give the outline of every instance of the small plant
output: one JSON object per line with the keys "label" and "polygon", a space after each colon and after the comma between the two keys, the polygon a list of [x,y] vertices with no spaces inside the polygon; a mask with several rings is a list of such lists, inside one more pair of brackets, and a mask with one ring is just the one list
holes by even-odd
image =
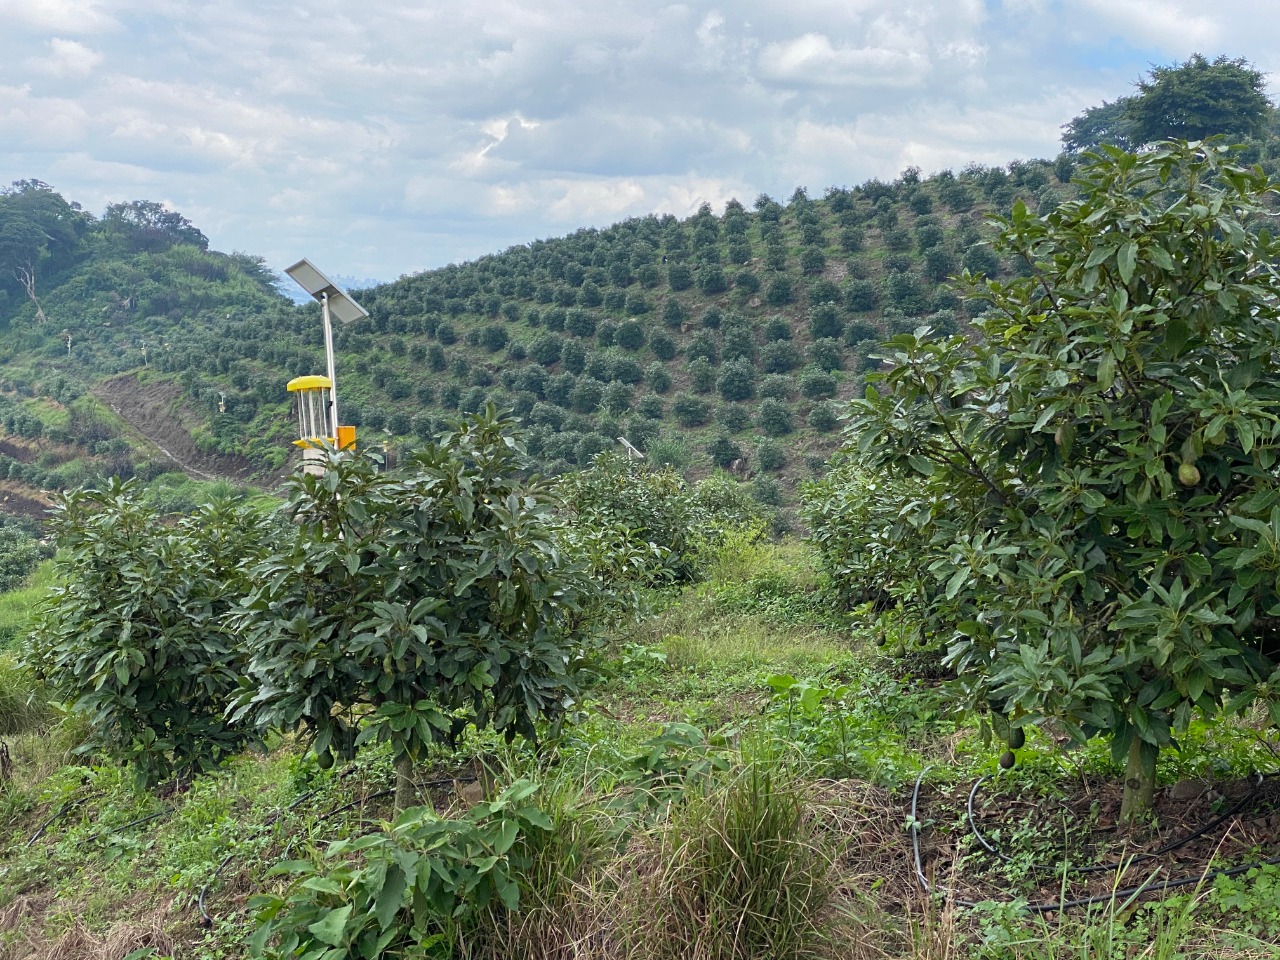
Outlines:
{"label": "small plant", "polygon": [[293,878],[286,894],[258,897],[252,901],[260,926],[250,945],[254,956],[267,958],[310,957],[338,960],[392,956],[453,958],[463,932],[475,926],[481,913],[495,903],[512,912],[520,909],[520,873],[534,862],[528,846],[517,843],[521,838],[554,830],[554,824],[531,799],[539,787],[533,782],[517,781],[491,801],[477,803],[458,819],[440,817],[429,807],[410,807],[383,831],[334,842],[310,859],[284,862],[271,871]]}

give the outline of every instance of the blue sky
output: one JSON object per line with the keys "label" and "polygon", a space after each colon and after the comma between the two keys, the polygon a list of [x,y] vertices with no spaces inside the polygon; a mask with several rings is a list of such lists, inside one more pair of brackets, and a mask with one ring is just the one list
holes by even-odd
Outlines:
{"label": "blue sky", "polygon": [[305,254],[331,274],[384,279],[652,211],[689,215],[702,203],[776,195],[892,177],[911,164],[927,171],[1056,154],[1059,126],[1088,106],[1126,94],[1150,64],[1180,61],[1194,52],[1246,57],[1265,72],[1280,71],[1280,27],[1273,2],[1176,0],[817,0],[651,3],[616,0],[380,0],[356,4],[345,0],[0,0],[0,182],[40,178],[94,212],[119,199],[162,200],[203,228],[215,248],[261,254],[277,269]]}

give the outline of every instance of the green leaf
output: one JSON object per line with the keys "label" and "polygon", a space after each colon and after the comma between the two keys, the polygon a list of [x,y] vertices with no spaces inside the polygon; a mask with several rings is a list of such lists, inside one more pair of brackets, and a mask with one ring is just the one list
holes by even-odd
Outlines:
{"label": "green leaf", "polygon": [[389,869],[377,896],[374,911],[380,930],[387,930],[404,904],[408,881],[405,872],[398,866],[393,865]]}
{"label": "green leaf", "polygon": [[1134,275],[1137,257],[1137,245],[1135,241],[1129,240],[1121,244],[1117,252],[1117,266],[1123,283],[1128,284]]}
{"label": "green leaf", "polygon": [[323,919],[308,926],[308,931],[318,940],[331,946],[338,946],[343,943],[345,928],[353,908],[352,903],[345,906],[329,911]]}

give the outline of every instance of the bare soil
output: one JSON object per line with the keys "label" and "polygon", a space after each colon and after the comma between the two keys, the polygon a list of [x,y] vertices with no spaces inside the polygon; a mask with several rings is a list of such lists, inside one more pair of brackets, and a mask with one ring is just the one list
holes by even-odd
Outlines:
{"label": "bare soil", "polygon": [[185,471],[205,479],[224,480],[243,484],[259,471],[247,457],[206,453],[197,448],[191,432],[200,422],[200,417],[183,403],[181,387],[170,382],[158,381],[142,383],[131,373],[98,383],[93,393],[164,457]]}
{"label": "bare soil", "polygon": [[[1057,797],[986,782],[975,798],[974,811],[978,831],[1011,862],[984,849],[972,833],[964,814],[970,783],[922,790],[919,819],[934,826],[922,832],[921,850],[926,874],[964,901],[1007,900],[1017,897],[1048,904],[1091,897],[1108,898],[1116,889],[1185,881],[1190,890],[1211,871],[1280,858],[1280,781],[1249,779],[1199,783],[1190,781],[1157,790],[1153,817],[1146,825],[1127,830],[1118,820],[1123,787],[1119,780],[1090,779],[1070,785]],[[1123,863],[1126,868],[1068,872],[1064,885],[1061,866],[1067,860],[1074,867]],[[1239,810],[1199,836],[1201,830],[1239,806]]]}

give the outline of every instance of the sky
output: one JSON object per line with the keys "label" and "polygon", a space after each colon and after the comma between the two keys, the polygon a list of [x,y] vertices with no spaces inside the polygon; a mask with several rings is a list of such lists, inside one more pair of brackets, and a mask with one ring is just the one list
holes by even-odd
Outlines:
{"label": "sky", "polygon": [[96,214],[112,201],[161,200],[202,228],[215,249],[261,255],[277,270],[306,255],[329,274],[383,280],[650,212],[689,216],[705,201],[718,210],[733,196],[750,205],[761,191],[783,200],[799,185],[817,198],[829,186],[892,178],[911,165],[925,171],[1057,155],[1061,125],[1092,105],[1128,94],[1151,65],[1183,61],[1194,52],[1244,58],[1280,82],[1280,23],[1273,0],[758,0],[664,2],[584,0],[0,0],[0,183],[37,178]]}

